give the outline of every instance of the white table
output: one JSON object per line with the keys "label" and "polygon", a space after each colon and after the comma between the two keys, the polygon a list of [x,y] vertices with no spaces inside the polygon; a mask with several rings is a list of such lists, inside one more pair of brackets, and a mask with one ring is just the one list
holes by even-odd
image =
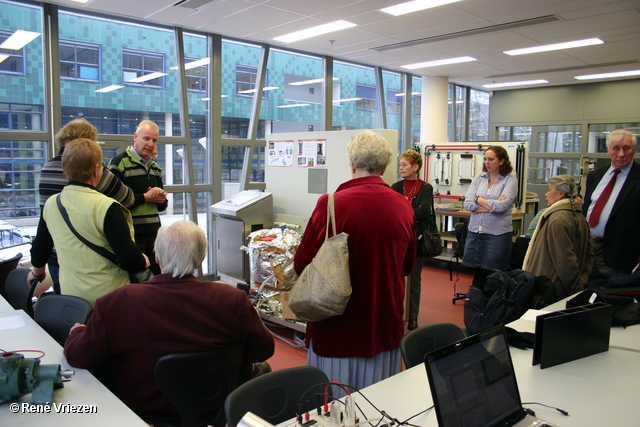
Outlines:
{"label": "white table", "polygon": [[[524,405],[535,411],[538,417],[562,427],[579,427],[592,426],[625,427],[639,424],[635,402],[637,402],[637,385],[640,380],[640,357],[634,352],[617,349],[542,370],[537,366],[531,366],[532,350],[522,350],[511,348],[511,352],[521,396],[523,402],[538,402],[558,407],[569,412],[570,416],[565,416],[554,410],[537,405]],[[432,399],[424,366],[417,366],[362,390],[362,394],[391,416],[403,421],[432,405]],[[411,424],[427,427],[437,427],[436,413],[432,410],[411,419]],[[370,418],[379,418],[375,410],[357,392],[354,399]],[[290,421],[280,426],[292,426]]]}
{"label": "white table", "polygon": [[[610,342],[610,348],[620,349],[637,352],[640,352],[640,324],[636,324],[625,328],[617,326],[611,327]],[[562,310],[566,309],[566,302],[575,296],[575,294],[563,299],[540,310],[529,310],[522,318],[510,323],[508,326],[513,328],[520,332],[535,332],[535,316],[550,312]]]}
{"label": "white table", "polygon": [[10,314],[11,313],[15,311],[15,309],[11,305],[4,297],[0,296],[0,316],[4,315],[6,313]]}
{"label": "white table", "polygon": [[[46,352],[40,363],[45,364],[60,364],[62,369],[71,369],[76,371],[71,381],[65,382],[63,388],[53,392],[53,403],[60,404],[83,405],[95,405],[96,413],[71,414],[67,413],[55,413],[52,408],[51,413],[12,413],[10,409],[10,403],[6,402],[0,405],[0,426],[61,426],[65,427],[84,426],[136,426],[147,427],[146,423],[141,419],[87,371],[70,367],[63,355],[63,348],[23,311],[17,311],[0,313],[1,317],[18,314],[22,316],[26,326],[21,328],[4,330],[0,330],[0,347],[6,351],[17,350],[40,350]],[[31,393],[18,398],[17,403],[31,403]],[[37,357],[37,353],[23,353],[26,358]]]}

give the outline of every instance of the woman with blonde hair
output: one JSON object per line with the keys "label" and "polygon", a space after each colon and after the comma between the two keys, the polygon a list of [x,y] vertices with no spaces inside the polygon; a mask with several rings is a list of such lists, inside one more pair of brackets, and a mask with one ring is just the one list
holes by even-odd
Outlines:
{"label": "woman with blonde hair", "polygon": [[[402,179],[391,186],[393,190],[401,194],[410,205],[414,212],[417,237],[418,242],[422,237],[431,214],[431,207],[433,203],[433,187],[419,178],[419,173],[423,163],[422,155],[414,149],[406,150],[400,157],[399,170]],[[423,262],[422,244],[417,244],[416,264],[410,278],[409,313],[408,329],[412,330],[418,327],[417,320],[420,306],[421,284],[421,277]]]}

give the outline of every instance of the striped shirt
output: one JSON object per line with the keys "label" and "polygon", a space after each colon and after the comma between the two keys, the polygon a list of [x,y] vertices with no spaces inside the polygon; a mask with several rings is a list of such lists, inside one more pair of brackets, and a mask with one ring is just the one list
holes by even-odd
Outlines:
{"label": "striped shirt", "polygon": [[[60,193],[64,187],[68,184],[68,180],[62,168],[61,161],[64,150],[64,145],[60,150],[59,154],[45,163],[41,170],[39,187],[40,207],[42,209],[47,200],[53,195]],[[135,196],[132,190],[121,182],[118,178],[105,167],[103,171],[102,177],[96,188],[101,193],[118,201],[127,208],[131,208],[135,203]]]}

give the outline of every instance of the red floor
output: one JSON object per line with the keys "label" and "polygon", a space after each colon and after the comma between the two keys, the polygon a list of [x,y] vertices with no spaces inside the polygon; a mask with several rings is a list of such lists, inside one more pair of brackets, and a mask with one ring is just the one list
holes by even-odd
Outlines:
{"label": "red floor", "polygon": [[[448,322],[464,327],[463,316],[463,300],[452,304],[452,298],[454,294],[454,282],[458,292],[464,292],[469,288],[471,281],[471,275],[463,272],[457,273],[453,271],[453,281],[451,281],[447,262],[428,260],[422,272],[422,282],[421,307],[418,322],[419,326],[435,323]],[[275,339],[276,347],[274,356],[268,360],[273,370],[306,365],[306,350],[292,347],[279,339]],[[270,326],[270,330],[292,342],[295,341],[291,329]]]}

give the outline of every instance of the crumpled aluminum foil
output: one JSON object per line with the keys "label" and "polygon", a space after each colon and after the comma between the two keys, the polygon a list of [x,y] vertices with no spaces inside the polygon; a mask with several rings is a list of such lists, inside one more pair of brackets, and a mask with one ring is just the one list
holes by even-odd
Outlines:
{"label": "crumpled aluminum foil", "polygon": [[[251,233],[247,238],[248,244],[240,248],[248,252],[250,265],[250,287],[255,290],[288,290],[298,277],[293,268],[293,257],[302,237],[300,232],[290,228],[261,229]],[[278,274],[274,274],[273,264]]]}

